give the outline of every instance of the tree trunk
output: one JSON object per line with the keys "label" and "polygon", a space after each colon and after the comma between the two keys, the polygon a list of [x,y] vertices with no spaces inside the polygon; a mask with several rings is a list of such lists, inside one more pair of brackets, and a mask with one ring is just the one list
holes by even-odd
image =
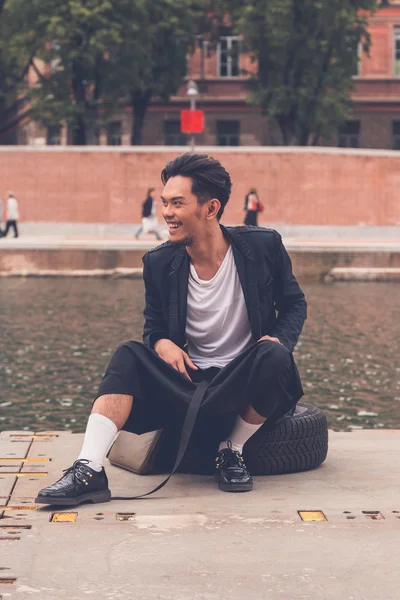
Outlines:
{"label": "tree trunk", "polygon": [[72,134],[72,144],[81,146],[82,145],[86,145],[86,130],[85,123],[82,117],[77,117],[76,121],[73,127]]}
{"label": "tree trunk", "polygon": [[132,119],[131,140],[131,145],[142,145],[142,136],[144,121],[148,106],[150,102],[152,94],[149,90],[145,92],[135,92],[131,94]]}
{"label": "tree trunk", "polygon": [[294,134],[292,125],[290,118],[285,115],[279,115],[277,119],[278,124],[281,132],[282,137],[283,145],[288,146],[296,145],[296,138]]}
{"label": "tree trunk", "polygon": [[86,122],[85,118],[87,109],[86,93],[84,79],[84,71],[80,61],[73,61],[72,66],[72,70],[73,76],[71,81],[71,85],[75,102],[80,111],[75,118],[75,122],[73,126],[72,137],[72,141],[73,145],[86,145],[87,141],[86,128]]}
{"label": "tree trunk", "polygon": [[311,131],[310,130],[306,125],[301,128],[301,132],[299,138],[299,145],[302,146],[308,146],[309,144],[310,135]]}

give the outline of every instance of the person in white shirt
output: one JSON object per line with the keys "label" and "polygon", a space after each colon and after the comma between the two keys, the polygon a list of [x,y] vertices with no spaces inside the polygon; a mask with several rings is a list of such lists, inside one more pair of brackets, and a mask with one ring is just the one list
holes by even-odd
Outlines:
{"label": "person in white shirt", "polygon": [[1,237],[6,237],[10,229],[13,228],[15,238],[19,237],[18,228],[19,213],[17,200],[14,195],[13,192],[9,192],[6,207],[6,226],[4,232],[2,232]]}
{"label": "person in white shirt", "polygon": [[3,201],[0,197],[0,238],[2,234],[2,225],[4,218],[4,206]]}

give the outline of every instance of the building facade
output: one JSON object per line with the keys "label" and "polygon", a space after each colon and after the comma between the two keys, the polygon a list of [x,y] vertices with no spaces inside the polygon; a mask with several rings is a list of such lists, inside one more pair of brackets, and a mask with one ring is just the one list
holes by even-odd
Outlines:
{"label": "building facade", "polygon": [[[196,145],[243,146],[275,145],[280,143],[259,109],[248,104],[247,76],[242,73],[254,69],[247,55],[241,52],[241,42],[238,36],[226,35],[221,37],[216,48],[212,48],[204,41],[200,40],[194,53],[189,57],[187,79],[193,79],[197,84],[200,93],[196,99],[197,108],[205,110],[205,132],[196,136]],[[390,7],[383,8],[368,21],[371,40],[370,56],[360,54],[359,69],[354,78],[354,88],[352,93],[353,115],[339,130],[336,138],[329,141],[328,145],[343,147],[364,148],[400,149],[400,0],[392,0]],[[177,93],[167,104],[154,100],[146,115],[143,133],[143,145],[185,145],[189,143],[188,136],[180,133],[180,111],[189,107],[185,81]],[[26,119],[14,127],[13,143],[41,145],[68,144],[68,138],[65,128],[53,127],[46,129]],[[99,145],[129,145],[132,120],[132,114],[129,107],[125,107],[99,132],[98,141]],[[21,100],[14,110],[17,115],[21,109]],[[9,143],[6,138],[3,133],[2,143]]]}

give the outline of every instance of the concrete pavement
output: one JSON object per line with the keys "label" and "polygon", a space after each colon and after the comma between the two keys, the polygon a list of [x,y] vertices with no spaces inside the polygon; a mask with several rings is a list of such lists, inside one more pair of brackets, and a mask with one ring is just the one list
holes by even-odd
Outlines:
{"label": "concrete pavement", "polygon": [[[330,432],[330,448],[326,462],[317,470],[299,474],[256,478],[254,492],[247,494],[227,494],[217,490],[211,477],[176,475],[162,491],[145,500],[82,505],[72,510],[33,506],[33,500],[38,490],[58,478],[62,469],[67,467],[77,458],[83,435],[64,432],[46,432],[37,437],[28,432],[3,432],[0,436],[0,494],[4,507],[0,514],[0,596],[13,599],[68,600],[96,599],[235,600],[267,598],[271,600],[398,600],[400,583],[398,556],[400,549],[400,508],[399,491],[400,469],[400,430],[364,430],[350,433]],[[106,464],[113,495],[130,495],[147,491],[160,481],[160,476],[140,477]],[[322,521],[303,522],[300,511],[321,511]]]}

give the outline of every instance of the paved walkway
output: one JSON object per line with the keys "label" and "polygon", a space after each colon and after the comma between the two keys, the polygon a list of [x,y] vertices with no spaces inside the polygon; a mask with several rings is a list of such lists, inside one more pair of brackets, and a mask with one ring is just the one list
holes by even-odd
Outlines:
{"label": "paved walkway", "polygon": [[[162,242],[158,242],[155,238],[149,236],[136,240],[131,237],[116,237],[51,235],[41,236],[28,235],[14,239],[10,237],[0,239],[0,249],[66,249],[119,250],[148,250],[168,240],[168,235],[164,237]],[[284,242],[288,251],[320,252],[340,251],[389,252],[400,252],[400,237],[384,238],[380,237],[370,238],[359,237],[349,238],[319,238],[285,237]]]}
{"label": "paved walkway", "polygon": [[[163,490],[146,500],[83,505],[74,510],[34,507],[33,500],[38,490],[59,477],[61,470],[71,464],[79,452],[83,435],[64,432],[46,432],[35,438],[30,432],[3,432],[0,436],[0,494],[4,508],[0,513],[0,595],[3,599],[80,600],[91,598],[98,600],[262,600],[398,600],[400,585],[398,558],[400,550],[400,430],[363,431],[348,433],[330,433],[330,448],[326,462],[318,470],[292,475],[256,478],[254,492],[247,494],[227,494],[217,490],[211,477],[176,475]],[[161,477],[140,477],[107,464],[110,486],[114,495],[140,493],[150,490]],[[321,511],[327,520],[303,522],[298,511]]]}

